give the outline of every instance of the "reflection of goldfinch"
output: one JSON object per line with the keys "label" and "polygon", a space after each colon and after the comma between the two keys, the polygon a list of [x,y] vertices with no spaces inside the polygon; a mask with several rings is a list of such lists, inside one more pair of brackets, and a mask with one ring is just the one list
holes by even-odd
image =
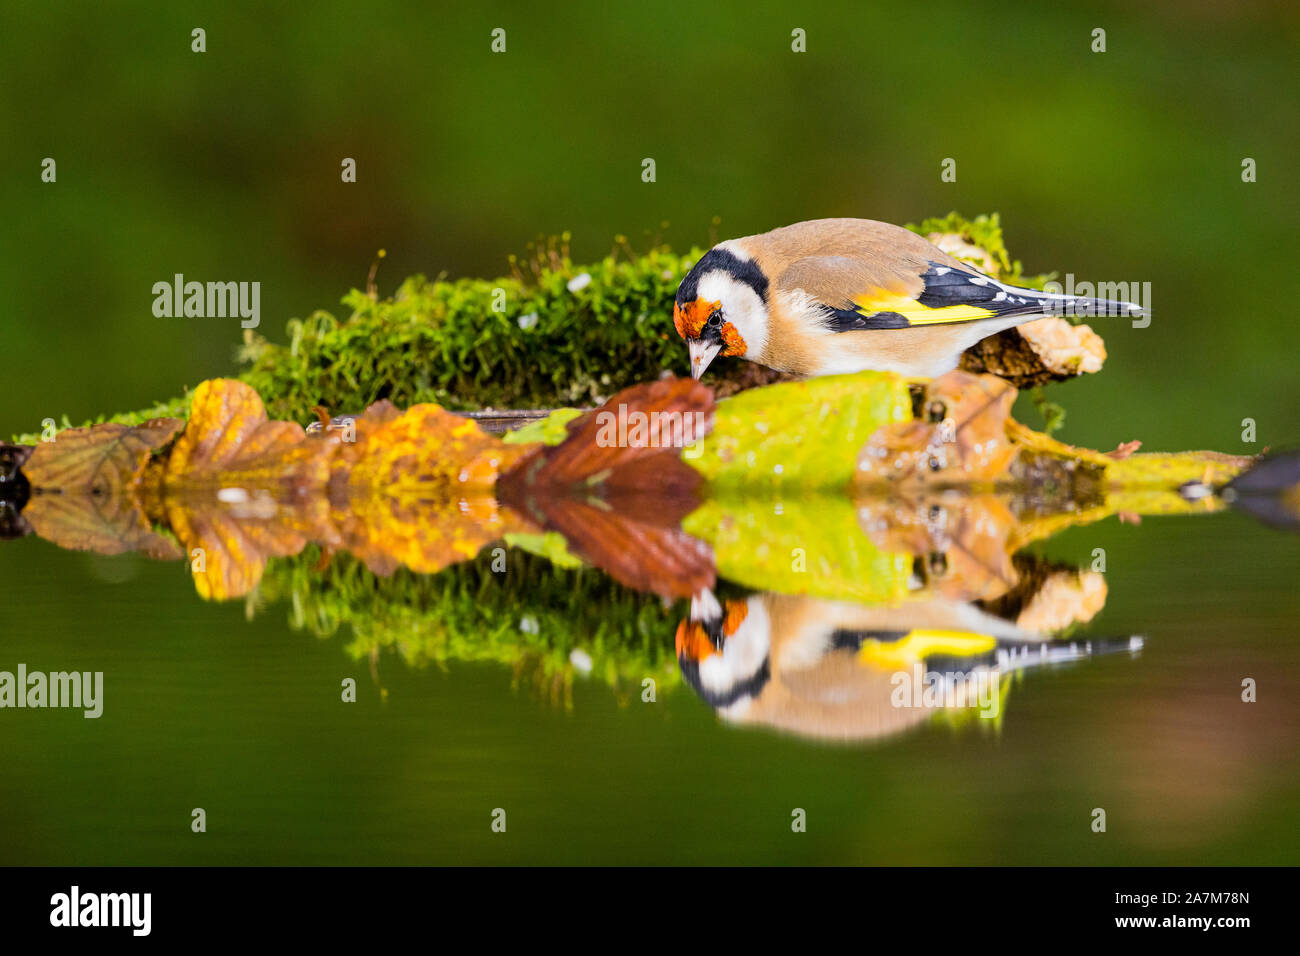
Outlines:
{"label": "reflection of goldfinch", "polygon": [[[983,673],[993,680],[1008,672],[1035,665],[1053,665],[1113,651],[1133,653],[1141,648],[1141,638],[1092,638],[1085,642],[1057,643],[978,606],[938,597],[890,606],[874,606],[769,593],[721,603],[707,590],[692,599],[690,618],[679,623],[675,647],[683,679],[723,718],[730,723],[771,727],[812,738],[858,740],[888,736],[924,721],[934,708],[900,705],[896,695],[900,674],[911,673],[917,665],[947,682],[964,681],[963,675]],[[969,698],[955,706],[974,706]]]}
{"label": "reflection of goldfinch", "polygon": [[971,605],[939,599],[896,607],[879,607],[774,594],[759,594],[720,605],[709,591],[693,599],[691,618],[680,623],[675,640],[679,666],[686,682],[728,722],[772,727],[819,739],[864,739],[891,735],[925,720],[933,711],[897,707],[891,700],[895,672],[919,660],[945,656],[963,661],[961,670],[990,665],[1000,640],[1027,646],[1038,638]]}
{"label": "reflection of goldfinch", "polygon": [[1138,315],[1140,307],[1128,303],[1052,294],[1005,285],[981,273],[908,230],[873,220],[827,219],[799,223],[764,234],[721,242],[700,259],[679,286],[673,315],[677,331],[688,342],[693,375],[699,377],[718,354],[740,357],[778,370],[803,375],[839,374],[870,369],[929,377],[955,369],[963,351],[987,336],[1045,315]]}

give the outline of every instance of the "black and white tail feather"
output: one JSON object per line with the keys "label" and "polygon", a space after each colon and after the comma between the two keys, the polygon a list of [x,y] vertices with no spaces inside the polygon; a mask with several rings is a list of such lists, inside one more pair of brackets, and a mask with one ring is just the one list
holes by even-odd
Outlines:
{"label": "black and white tail feather", "polygon": [[892,308],[875,308],[871,300],[855,303],[854,308],[827,308],[827,326],[837,332],[878,329],[901,329],[920,326],[978,323],[992,331],[1011,327],[1038,317],[1140,317],[1146,313],[1141,306],[1131,302],[1046,292],[1009,285],[979,273],[931,262],[922,277],[924,291],[913,300]]}

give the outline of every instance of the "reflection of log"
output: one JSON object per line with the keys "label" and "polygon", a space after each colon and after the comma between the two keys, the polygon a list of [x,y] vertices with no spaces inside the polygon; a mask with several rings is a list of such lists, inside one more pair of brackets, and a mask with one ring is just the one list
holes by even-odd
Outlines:
{"label": "reflection of log", "polygon": [[[794,381],[797,377],[746,361],[734,361],[717,378],[711,377],[707,384],[712,388],[715,398],[721,399],[746,390],[779,382]],[[479,411],[469,411],[456,413],[475,421],[484,432],[499,434],[516,429],[545,418],[556,409],[530,409],[526,410],[490,409]],[[591,411],[584,407],[580,411]]]}

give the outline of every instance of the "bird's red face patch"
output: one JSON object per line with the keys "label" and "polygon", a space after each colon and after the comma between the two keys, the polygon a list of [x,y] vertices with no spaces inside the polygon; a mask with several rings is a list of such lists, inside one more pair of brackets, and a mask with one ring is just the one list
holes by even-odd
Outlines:
{"label": "bird's red face patch", "polygon": [[679,623],[676,635],[675,647],[678,658],[697,662],[718,653],[702,624],[688,620],[684,620]]}
{"label": "bird's red face patch", "polygon": [[[710,317],[721,307],[721,303],[697,299],[684,305],[674,304],[674,325],[679,334],[684,340],[699,339],[705,334]],[[734,325],[726,320],[715,331],[722,344],[721,355],[734,357],[745,356],[747,349],[747,345]]]}
{"label": "bird's red face patch", "polygon": [[674,304],[674,324],[680,336],[684,339],[699,338],[711,314],[720,307],[721,302],[708,302],[702,299],[698,299],[683,305]]}
{"label": "bird's red face patch", "polygon": [[742,600],[727,600],[724,605],[724,615],[721,625],[721,640],[716,643],[702,623],[688,619],[680,622],[677,630],[675,644],[678,658],[697,662],[719,653],[720,642],[733,636],[747,618],[748,606],[747,602]]}
{"label": "bird's red face patch", "polygon": [[727,600],[725,604],[725,613],[722,626],[723,634],[729,637],[734,635],[746,618],[748,611],[748,601],[734,600]]}
{"label": "bird's red face patch", "polygon": [[729,322],[724,322],[721,329],[721,336],[724,346],[721,355],[737,357],[745,355],[747,346],[737,329]]}

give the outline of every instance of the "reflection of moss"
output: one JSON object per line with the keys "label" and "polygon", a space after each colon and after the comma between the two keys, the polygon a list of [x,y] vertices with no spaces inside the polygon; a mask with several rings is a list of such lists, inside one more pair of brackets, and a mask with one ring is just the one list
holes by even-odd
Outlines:
{"label": "reflection of moss", "polygon": [[347,624],[354,637],[346,650],[356,659],[381,650],[395,650],[411,667],[451,661],[492,661],[508,664],[557,698],[566,699],[577,671],[571,655],[590,657],[592,677],[608,683],[627,699],[639,699],[643,679],[651,677],[661,692],[680,682],[672,644],[678,616],[656,598],[627,590],[596,570],[557,568],[543,558],[512,549],[504,554],[506,572],[493,572],[493,550],[434,575],[420,575],[401,569],[388,578],[377,577],[349,555],[335,555],[323,571],[314,570],[320,553],[313,545],[297,556],[270,562],[257,594],[258,604],[289,603],[291,626],[325,637]]}

